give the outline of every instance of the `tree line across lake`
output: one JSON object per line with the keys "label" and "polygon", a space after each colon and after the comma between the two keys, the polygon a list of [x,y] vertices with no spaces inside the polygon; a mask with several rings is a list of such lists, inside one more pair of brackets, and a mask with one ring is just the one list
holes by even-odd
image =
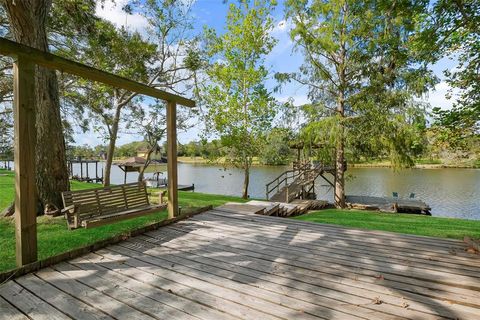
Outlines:
{"label": "tree line across lake", "polygon": [[[2,1],[0,7],[0,36],[158,88],[191,97],[198,102],[196,110],[179,109],[177,126],[184,131],[195,125],[203,127],[202,142],[179,145],[179,153],[224,159],[228,163],[244,170],[243,195],[248,196],[249,170],[255,158],[269,164],[285,163],[293,156],[290,144],[303,144],[305,155],[335,164],[335,202],[338,207],[345,206],[345,171],[347,163],[376,159],[387,159],[396,167],[411,167],[417,158],[425,158],[478,163],[479,156],[480,88],[480,2],[471,0],[438,1],[339,0],[323,1],[287,0],[279,4],[273,0],[234,0],[212,5],[228,5],[224,28],[220,31],[208,25],[199,28],[195,13],[195,1],[150,0],[141,2],[133,0],[121,2],[123,12],[141,17],[147,23],[142,30],[119,26],[97,15],[97,8],[113,0],[27,0],[23,1]],[[162,102],[69,75],[36,68],[37,186],[40,204],[61,207],[60,192],[69,189],[66,159],[82,147],[76,146],[75,137],[81,132],[96,132],[106,143],[102,150],[106,156],[104,184],[109,185],[111,162],[127,148],[116,146],[120,134],[132,133],[143,137],[147,159],[158,152],[165,135],[165,107]],[[12,61],[0,56],[0,153],[7,157],[13,148]],[[271,14],[282,5],[282,24],[288,32],[295,51],[304,58],[301,67],[291,72],[274,71],[267,61],[278,42],[273,31],[279,24]],[[445,71],[444,80],[457,91],[453,109],[445,110],[426,104],[424,98],[440,81],[431,70],[431,65],[446,57],[454,57],[459,67]],[[307,88],[309,103],[298,105],[291,99],[281,104],[274,95],[292,85]]]}

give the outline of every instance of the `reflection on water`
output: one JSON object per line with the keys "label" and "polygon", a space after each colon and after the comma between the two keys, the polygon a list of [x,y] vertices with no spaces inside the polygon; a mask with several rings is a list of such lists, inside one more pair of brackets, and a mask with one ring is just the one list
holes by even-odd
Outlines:
{"label": "reflection on water", "polygon": [[[347,171],[353,177],[346,182],[346,193],[354,195],[385,196],[392,196],[392,192],[398,192],[400,197],[408,197],[410,193],[415,193],[415,198],[421,199],[431,206],[433,216],[441,216],[471,219],[480,219],[480,169],[408,169],[397,171],[387,168],[354,168]],[[325,187],[317,187],[317,197],[333,200],[332,191]]]}
{"label": "reflection on water", "polygon": [[[423,200],[432,207],[432,215],[474,219],[480,219],[480,170],[476,169],[409,169],[396,172],[387,168],[354,168],[347,171],[352,178],[347,180],[347,194],[375,196],[391,196],[393,192],[398,192],[400,197],[407,197],[411,193],[415,193],[416,198]],[[193,164],[178,164],[179,184],[195,184],[195,190],[200,192],[240,196],[243,183],[243,170],[233,168],[225,170],[220,166]],[[249,193],[252,198],[265,198],[265,184],[281,174],[287,167],[260,166],[251,168],[251,175]],[[333,197],[332,190],[324,180],[317,180],[316,191],[318,198],[332,201]],[[112,183],[117,184],[123,183],[123,171],[113,165],[112,172]],[[127,182],[137,181],[137,173],[128,173]],[[90,174],[94,173],[95,168],[93,164],[89,168]],[[79,167],[74,167],[74,173],[78,174]],[[147,173],[147,177],[152,175]]]}

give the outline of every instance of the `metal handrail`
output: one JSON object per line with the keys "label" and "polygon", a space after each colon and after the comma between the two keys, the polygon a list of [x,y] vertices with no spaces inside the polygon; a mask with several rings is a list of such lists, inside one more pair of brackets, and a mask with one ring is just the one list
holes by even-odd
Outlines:
{"label": "metal handrail", "polygon": [[301,170],[308,166],[309,168],[310,164],[308,161],[308,163],[304,163],[301,167],[297,168],[295,168],[288,170],[285,171],[277,177],[270,182],[266,184],[266,186],[270,186],[273,183],[278,180],[284,175],[285,175],[289,173],[293,173]]}
{"label": "metal handrail", "polygon": [[[289,184],[288,180],[291,179],[295,180],[299,176],[304,172],[306,171],[313,170],[307,168],[311,168],[311,164],[308,162],[309,163],[305,163],[299,167],[285,171],[276,178],[274,179],[270,182],[266,184],[266,198],[269,199],[269,196],[271,192],[277,190],[278,193],[279,191],[280,187],[285,181],[285,186]],[[276,183],[273,188],[269,187],[274,183],[275,183],[276,181]],[[288,175],[291,174],[290,176]]]}
{"label": "metal handrail", "polygon": [[[280,192],[280,188],[284,185],[287,189],[287,198],[289,197],[288,192],[288,188],[290,184],[301,176],[303,176],[302,180],[305,180],[305,182],[301,184],[306,184],[310,183],[316,179],[322,172],[331,170],[331,167],[327,167],[322,164],[318,164],[312,168],[310,163],[306,163],[298,168],[288,170],[284,172],[266,185],[266,198],[269,199],[270,195],[273,191]],[[313,177],[308,177],[308,175],[313,173]],[[276,182],[276,183],[272,188],[271,185]],[[289,184],[289,179],[291,181]]]}

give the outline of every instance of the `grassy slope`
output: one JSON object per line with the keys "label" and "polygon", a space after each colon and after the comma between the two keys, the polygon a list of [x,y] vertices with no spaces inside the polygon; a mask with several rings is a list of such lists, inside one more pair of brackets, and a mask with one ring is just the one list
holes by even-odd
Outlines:
{"label": "grassy slope", "polygon": [[[41,259],[92,243],[127,231],[165,219],[167,215],[166,211],[157,213],[91,229],[79,229],[72,231],[68,231],[64,217],[58,217],[54,218],[48,217],[39,217],[37,226],[38,234],[38,249],[39,259]],[[10,269],[15,267],[15,243],[14,222],[13,218],[0,218],[0,272]],[[243,200],[235,197],[212,195],[197,193],[185,192],[179,191],[179,200],[181,208],[200,207],[211,205],[217,206],[229,201],[241,201]],[[13,177],[0,176],[0,211],[8,205],[13,197]],[[71,182],[72,189],[85,189],[92,188],[94,185],[77,182]],[[11,187],[6,186],[11,183]]]}
{"label": "grassy slope", "polygon": [[332,224],[365,229],[389,231],[403,233],[429,236],[461,239],[465,236],[470,236],[474,238],[480,238],[480,221],[433,217],[416,215],[383,213],[349,210],[328,209],[311,213],[293,218],[295,219],[312,222]]}
{"label": "grassy slope", "polygon": [[[328,209],[297,217],[295,219],[313,222],[335,224],[343,226],[421,235],[461,239],[465,235],[480,239],[480,221],[440,218],[413,215],[393,214],[385,214],[374,212]],[[166,211],[93,229],[80,229],[73,231],[68,231],[63,217],[52,218],[46,217],[38,217],[38,224],[39,258],[40,259],[78,247],[145,225],[165,219]],[[12,218],[0,218],[0,272],[15,267],[14,249],[15,245],[14,223]],[[217,206],[229,201],[242,202],[242,198],[186,192],[179,191],[180,206],[184,208],[191,207],[201,207],[209,205]],[[14,193],[13,184],[13,174],[8,172],[6,176],[0,176],[0,211],[10,203]],[[84,189],[93,188],[92,184],[72,182],[72,189]],[[0,170],[0,174],[5,174],[5,171]]]}

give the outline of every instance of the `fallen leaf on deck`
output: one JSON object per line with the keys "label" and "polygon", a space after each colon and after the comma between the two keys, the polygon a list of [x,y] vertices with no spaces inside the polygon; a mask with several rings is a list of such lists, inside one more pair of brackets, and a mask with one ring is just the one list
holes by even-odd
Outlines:
{"label": "fallen leaf on deck", "polygon": [[377,305],[382,304],[383,302],[379,297],[375,297],[372,302]]}
{"label": "fallen leaf on deck", "polygon": [[382,275],[375,275],[375,278],[379,280],[384,280],[384,276]]}

